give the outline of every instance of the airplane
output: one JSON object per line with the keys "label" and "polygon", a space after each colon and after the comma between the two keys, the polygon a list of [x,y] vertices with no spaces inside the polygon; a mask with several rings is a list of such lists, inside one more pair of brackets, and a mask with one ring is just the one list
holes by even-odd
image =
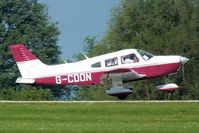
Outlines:
{"label": "airplane", "polygon": [[[13,55],[22,77],[17,78],[16,83],[27,84],[52,85],[91,85],[108,84],[112,84],[112,87],[106,90],[106,94],[117,97],[120,99],[124,99],[132,93],[132,87],[126,86],[123,84],[128,82],[147,79],[157,77],[164,76],[168,76],[174,74],[178,72],[182,65],[183,65],[190,60],[188,58],[176,55],[157,56],[145,51],[137,49],[127,49],[98,56],[90,58],[87,58],[84,60],[72,63],[68,63],[55,65],[47,65],[43,63],[22,44],[18,44],[14,45],[10,45],[9,47]],[[166,92],[174,91],[179,87],[173,83],[168,83],[164,85],[158,86],[157,85],[157,89],[161,91],[168,91]]]}

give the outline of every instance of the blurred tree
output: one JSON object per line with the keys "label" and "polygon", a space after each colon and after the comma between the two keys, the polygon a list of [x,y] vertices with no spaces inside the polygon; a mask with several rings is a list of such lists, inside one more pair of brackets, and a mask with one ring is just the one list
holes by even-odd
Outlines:
{"label": "blurred tree", "polygon": [[[29,49],[43,62],[49,64],[57,64],[60,60],[60,56],[61,52],[59,46],[55,43],[57,43],[57,36],[59,35],[59,31],[55,25],[57,23],[51,23],[48,16],[47,9],[43,4],[39,4],[37,0],[1,0],[0,3],[0,89],[12,88],[16,90],[25,87],[22,85],[16,85],[15,82],[16,78],[20,76],[20,75],[15,62],[8,48],[9,45],[17,44],[21,43],[25,45]],[[64,88],[62,87],[37,86],[38,89],[43,88],[49,88],[56,94],[60,94],[56,91]],[[37,92],[40,93],[40,91]]]}
{"label": "blurred tree", "polygon": [[0,99],[3,100],[25,100],[29,101],[36,100],[53,100],[53,96],[51,91],[48,89],[39,89],[35,87],[32,87],[28,85],[24,85],[24,87],[22,89],[18,90],[13,90],[12,88],[2,89],[0,91]]}

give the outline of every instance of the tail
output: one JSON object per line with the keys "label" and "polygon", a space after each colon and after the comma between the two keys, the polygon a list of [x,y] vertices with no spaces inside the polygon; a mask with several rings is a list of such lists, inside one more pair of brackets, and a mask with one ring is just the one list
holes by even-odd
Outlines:
{"label": "tail", "polygon": [[16,45],[10,45],[9,47],[13,55],[18,67],[20,72],[22,76],[22,78],[18,78],[16,82],[19,83],[26,83],[30,84],[35,82],[34,77],[38,77],[41,73],[42,71],[47,65],[44,64],[33,54],[23,45],[22,44],[18,44]]}

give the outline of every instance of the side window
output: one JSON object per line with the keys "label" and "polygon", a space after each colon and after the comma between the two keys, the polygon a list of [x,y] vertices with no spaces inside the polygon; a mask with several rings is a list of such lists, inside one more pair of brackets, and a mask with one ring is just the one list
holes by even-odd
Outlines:
{"label": "side window", "polygon": [[93,64],[92,63],[91,67],[101,67],[101,62],[98,62]]}
{"label": "side window", "polygon": [[121,63],[124,64],[134,63],[139,62],[139,61],[138,57],[134,54],[131,54],[127,55],[121,56]]}
{"label": "side window", "polygon": [[106,67],[114,66],[118,65],[118,58],[116,57],[114,58],[112,58],[105,60],[105,63]]}

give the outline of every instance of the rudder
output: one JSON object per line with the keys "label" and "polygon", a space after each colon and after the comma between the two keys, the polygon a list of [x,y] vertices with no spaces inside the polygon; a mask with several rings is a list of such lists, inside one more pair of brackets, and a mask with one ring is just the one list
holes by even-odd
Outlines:
{"label": "rudder", "polygon": [[36,60],[38,58],[30,52],[25,46],[21,44],[16,44],[18,45],[10,45],[9,47],[13,55],[16,62],[28,61],[32,60]]}

